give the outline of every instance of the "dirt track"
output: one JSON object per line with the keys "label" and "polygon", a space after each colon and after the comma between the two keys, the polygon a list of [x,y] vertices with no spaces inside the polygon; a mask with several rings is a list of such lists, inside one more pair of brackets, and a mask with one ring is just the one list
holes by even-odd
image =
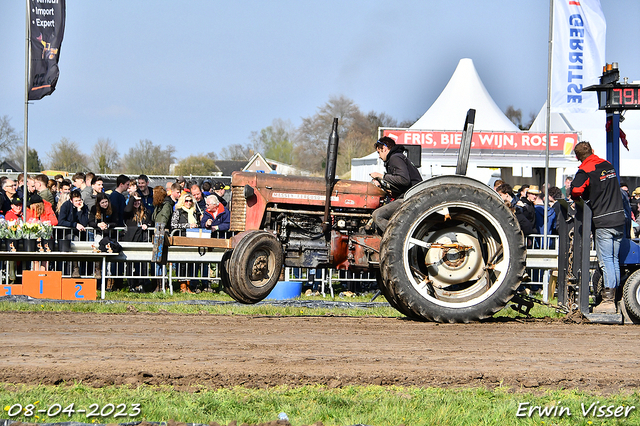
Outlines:
{"label": "dirt track", "polygon": [[522,323],[513,321],[460,325],[420,323],[400,319],[327,317],[252,317],[162,314],[0,313],[0,381],[15,383],[38,383],[51,384],[77,380],[95,386],[111,384],[170,384],[181,388],[196,384],[218,387],[238,385],[261,387],[282,384],[298,385],[318,383],[333,387],[351,384],[390,384],[449,387],[510,385],[516,388],[576,388],[609,392],[640,386],[640,366],[637,361],[640,350],[640,327],[595,325],[542,321]]}

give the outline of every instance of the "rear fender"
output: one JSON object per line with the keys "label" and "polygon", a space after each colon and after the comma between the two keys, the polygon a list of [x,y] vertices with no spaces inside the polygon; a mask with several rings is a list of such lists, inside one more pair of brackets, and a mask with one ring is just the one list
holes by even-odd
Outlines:
{"label": "rear fender", "polygon": [[475,179],[466,176],[456,175],[444,175],[431,178],[421,182],[409,189],[404,196],[405,200],[413,196],[426,189],[441,185],[468,185],[473,187],[501,200],[502,200],[498,193],[483,183]]}

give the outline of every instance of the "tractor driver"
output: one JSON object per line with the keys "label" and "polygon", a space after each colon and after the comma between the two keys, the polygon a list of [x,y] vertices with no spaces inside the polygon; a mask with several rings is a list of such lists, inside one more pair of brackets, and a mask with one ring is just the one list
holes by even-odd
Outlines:
{"label": "tractor driver", "polygon": [[377,186],[382,188],[389,193],[393,201],[375,210],[373,214],[373,219],[378,228],[383,232],[386,230],[390,218],[400,205],[402,203],[405,192],[413,186],[422,181],[421,174],[404,153],[405,151],[404,147],[397,145],[392,138],[386,136],[375,142],[375,147],[379,157],[383,160],[386,172],[384,174],[377,172],[370,173],[370,176],[374,179],[373,183]]}

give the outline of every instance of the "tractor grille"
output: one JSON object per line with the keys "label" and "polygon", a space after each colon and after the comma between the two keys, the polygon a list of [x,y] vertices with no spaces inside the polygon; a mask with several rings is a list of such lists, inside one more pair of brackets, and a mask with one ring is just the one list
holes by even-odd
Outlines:
{"label": "tractor grille", "polygon": [[246,210],[247,206],[246,201],[244,197],[244,188],[240,186],[241,187],[232,187],[232,196],[231,205],[232,207],[230,223],[230,231],[244,231],[246,224]]}

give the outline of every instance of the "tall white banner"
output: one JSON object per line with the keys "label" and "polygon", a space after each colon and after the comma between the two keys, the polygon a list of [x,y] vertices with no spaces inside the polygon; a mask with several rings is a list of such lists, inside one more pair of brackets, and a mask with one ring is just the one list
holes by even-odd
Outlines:
{"label": "tall white banner", "polygon": [[597,95],[595,92],[582,92],[583,88],[593,84],[598,84],[605,61],[606,23],[599,0],[554,0],[553,15],[552,71],[551,86],[551,112],[557,113],[570,112],[592,112],[598,109]]}

